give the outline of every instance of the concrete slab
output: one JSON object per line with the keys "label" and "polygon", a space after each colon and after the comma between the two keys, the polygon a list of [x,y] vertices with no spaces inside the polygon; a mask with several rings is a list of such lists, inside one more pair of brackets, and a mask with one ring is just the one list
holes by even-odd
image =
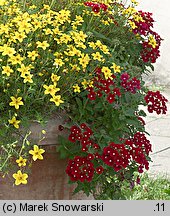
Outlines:
{"label": "concrete slab", "polygon": [[146,130],[151,134],[149,135],[165,137],[170,137],[170,119],[163,118],[159,118],[161,119],[157,119],[152,121],[147,122],[146,126]]}
{"label": "concrete slab", "polygon": [[169,155],[165,156],[164,157],[164,153],[156,155],[155,155],[151,157],[153,161],[150,165],[149,173],[155,175],[168,175],[166,176],[170,177],[170,157],[169,157],[170,153],[170,148],[169,151],[165,154],[169,154]]}
{"label": "concrete slab", "polygon": [[[169,147],[170,149],[170,136],[169,138],[165,137],[155,136],[151,136],[149,139],[152,145],[152,154],[156,153],[160,151],[161,151],[161,154],[166,154],[166,152],[162,151],[168,148]],[[169,155],[170,157],[170,153],[169,151]]]}

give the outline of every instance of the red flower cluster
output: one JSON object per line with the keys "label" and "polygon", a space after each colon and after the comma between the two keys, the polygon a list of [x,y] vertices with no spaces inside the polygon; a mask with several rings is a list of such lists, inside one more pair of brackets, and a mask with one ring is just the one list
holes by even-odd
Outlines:
{"label": "red flower cluster", "polygon": [[113,167],[113,168],[116,172],[122,169],[122,168],[126,168],[128,166],[130,157],[130,152],[126,149],[125,148],[124,144],[115,144],[113,141],[109,146],[104,148],[103,151],[102,158],[103,162],[109,166]]}
{"label": "red flower cluster", "polygon": [[[88,92],[89,92],[88,97],[91,100],[95,100],[97,96],[98,97],[102,97],[103,93],[105,95],[107,95],[107,100],[110,104],[114,102],[116,95],[119,97],[121,96],[121,93],[119,88],[115,88],[114,83],[110,78],[106,80],[107,79],[102,78],[101,68],[96,68],[95,72],[96,72],[97,77],[93,79],[94,84],[93,82],[94,87],[87,88]],[[114,80],[115,76],[115,75],[112,75],[112,77]]]}
{"label": "red flower cluster", "polygon": [[83,123],[79,126],[82,128],[76,127],[78,126],[73,125],[70,130],[71,132],[68,139],[69,139],[69,141],[73,142],[73,143],[77,141],[80,141],[81,142],[82,150],[83,152],[87,152],[88,148],[88,146],[92,146],[94,150],[99,148],[98,144],[94,143],[90,138],[93,134],[93,131],[85,124]]}
{"label": "red flower cluster", "polygon": [[133,32],[136,34],[138,34],[146,36],[148,33],[148,31],[149,33],[152,26],[153,28],[153,23],[154,21],[152,17],[152,13],[146,12],[138,11],[137,15],[143,17],[141,18],[145,21],[137,21],[134,19],[131,20],[135,23],[135,26],[136,24],[137,28],[133,29]]}
{"label": "red flower cluster", "polygon": [[145,100],[148,105],[148,111],[151,113],[153,113],[154,110],[158,115],[162,113],[162,114],[166,114],[167,110],[166,102],[168,102],[168,100],[158,91],[155,92],[149,91],[148,92],[144,99],[145,99]]}
{"label": "red flower cluster", "polygon": [[[149,170],[149,164],[147,158],[146,158],[152,150],[151,147],[150,141],[146,138],[144,133],[138,132],[131,138],[125,140],[123,144],[116,144],[113,142],[108,145],[102,149],[102,154],[100,148],[98,144],[94,143],[90,138],[93,133],[91,129],[87,125],[83,123],[80,128],[76,126],[71,126],[71,133],[68,139],[72,142],[75,142],[77,140],[81,142],[82,147],[82,151],[86,152],[86,157],[75,156],[73,160],[69,160],[66,170],[66,172],[70,177],[72,181],[76,181],[80,180],[83,183],[86,179],[89,183],[93,179],[94,173],[102,174],[104,170],[103,166],[103,162],[110,167],[111,167],[117,172],[129,166],[134,160],[138,165],[138,173],[142,173],[144,168]],[[93,153],[88,153],[89,147],[93,147]],[[95,163],[92,162],[95,160]]]}
{"label": "red flower cluster", "polygon": [[113,167],[113,168],[116,172],[122,169],[122,168],[126,168],[130,163],[132,161],[134,161],[139,164],[138,169],[139,173],[142,173],[144,166],[148,171],[149,167],[149,164],[147,160],[146,156],[148,156],[151,151],[151,146],[150,141],[146,139],[145,135],[143,133],[137,132],[134,136],[134,137],[129,139],[124,142],[126,143],[120,144],[110,143],[110,145],[109,146],[104,148],[103,151],[102,157],[103,162],[109,166]]}
{"label": "red flower cluster", "polygon": [[145,62],[149,62],[149,61],[153,63],[155,63],[157,58],[161,55],[160,54],[159,48],[161,43],[161,39],[162,40],[160,36],[155,32],[150,31],[150,32],[154,37],[156,41],[156,45],[157,44],[155,48],[152,47],[149,43],[149,41],[146,41],[142,43],[143,49],[141,53],[142,60]]}
{"label": "red flower cluster", "polygon": [[142,44],[143,50],[142,48],[141,54],[142,60],[145,62],[149,62],[155,63],[157,58],[160,56],[160,52],[159,49],[161,42],[162,39],[161,38],[157,33],[152,31],[151,28],[153,27],[153,23],[154,21],[152,17],[152,13],[139,11],[138,16],[141,16],[143,20],[144,21],[137,21],[134,19],[131,20],[136,24],[137,28],[133,29],[134,34],[138,34],[146,36],[151,34],[155,38],[157,45],[154,49],[149,43],[149,41],[144,41]]}
{"label": "red flower cluster", "polygon": [[76,181],[81,180],[79,181],[84,182],[85,180],[89,182],[92,180],[94,173],[95,169],[94,168],[94,164],[86,157],[75,156],[73,160],[69,160],[66,170],[66,172],[70,177],[72,181]]}
{"label": "red flower cluster", "polygon": [[137,93],[135,92],[141,88],[140,84],[140,80],[136,79],[136,77],[133,77],[130,81],[129,78],[130,80],[130,75],[127,73],[123,73],[120,78],[121,80],[121,86],[128,91],[129,91],[134,94]]}
{"label": "red flower cluster", "polygon": [[98,13],[100,12],[100,8],[101,9],[105,11],[107,10],[108,6],[102,3],[87,2],[85,2],[84,5],[87,6],[91,7],[93,12]]}
{"label": "red flower cluster", "polygon": [[148,170],[149,168],[149,164],[146,157],[147,156],[150,154],[148,153],[152,151],[152,150],[151,146],[150,141],[146,138],[144,133],[137,132],[134,136],[134,137],[129,139],[125,141],[125,144],[130,147],[130,154],[133,160],[134,161],[139,164],[138,171],[140,173],[142,173],[144,168]]}

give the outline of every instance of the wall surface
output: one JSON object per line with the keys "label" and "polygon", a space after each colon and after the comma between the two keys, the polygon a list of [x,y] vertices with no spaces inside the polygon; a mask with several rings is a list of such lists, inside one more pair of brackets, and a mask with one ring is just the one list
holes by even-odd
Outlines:
{"label": "wall surface", "polygon": [[150,12],[153,13],[153,17],[156,22],[155,22],[154,26],[154,31],[158,32],[164,40],[163,42],[162,40],[161,51],[161,55],[159,59],[157,61],[155,65],[155,71],[150,75],[149,80],[157,84],[165,85],[169,87],[170,87],[170,11],[170,0],[138,0],[139,4],[138,9],[140,9],[146,12]]}

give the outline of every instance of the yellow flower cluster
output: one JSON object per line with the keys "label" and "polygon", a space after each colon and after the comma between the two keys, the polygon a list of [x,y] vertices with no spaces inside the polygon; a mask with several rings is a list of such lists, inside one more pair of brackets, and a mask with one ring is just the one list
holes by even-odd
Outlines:
{"label": "yellow flower cluster", "polygon": [[[27,182],[28,174],[24,173],[23,174],[21,170],[18,170],[16,174],[15,172],[13,175],[14,180],[15,178],[15,185],[17,185],[17,186],[21,184],[27,184],[28,180]],[[33,155],[32,156],[33,161],[34,161],[38,160],[36,159],[43,160],[43,156],[42,155],[45,151],[45,150],[40,148],[36,145],[34,145],[34,149],[29,151],[29,154]],[[16,160],[16,162],[20,168],[26,166],[27,159],[25,159],[21,156],[20,155],[19,159]]]}
{"label": "yellow flower cluster", "polygon": [[[0,70],[1,78],[0,83],[2,103],[2,110],[6,110],[4,115],[3,124],[13,133],[15,129],[20,130],[20,126],[24,125],[26,119],[27,123],[33,115],[37,108],[36,101],[42,106],[49,107],[49,104],[53,106],[53,110],[65,103],[73,93],[79,93],[88,87],[93,87],[93,83],[92,79],[94,75],[95,68],[100,66],[106,79],[112,79],[112,74],[121,72],[121,67],[110,61],[111,49],[104,43],[100,37],[95,37],[87,25],[87,18],[92,21],[100,17],[100,13],[96,14],[93,12],[88,14],[88,10],[83,10],[78,14],[74,14],[72,10],[64,9],[57,11],[52,10],[47,4],[40,10],[34,5],[30,6],[28,10],[22,10],[18,0],[0,0]],[[26,154],[19,153],[16,162],[20,168],[13,176],[15,180],[15,185],[26,184],[28,176],[21,168],[26,166],[27,161]],[[32,150],[29,151],[34,161],[43,159],[44,150],[35,145]],[[104,15],[101,19],[101,23],[105,28],[115,21],[109,17]],[[112,1],[102,1],[107,5]],[[85,7],[81,2],[80,6]],[[112,11],[108,9],[110,15]]]}
{"label": "yellow flower cluster", "polygon": [[152,46],[154,48],[156,48],[157,44],[157,43],[154,37],[152,36],[154,35],[150,35],[148,41],[149,43],[148,44]]}

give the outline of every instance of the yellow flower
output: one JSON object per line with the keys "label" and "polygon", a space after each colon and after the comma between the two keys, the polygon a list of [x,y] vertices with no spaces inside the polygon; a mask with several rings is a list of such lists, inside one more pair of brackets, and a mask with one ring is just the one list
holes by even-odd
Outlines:
{"label": "yellow flower", "polygon": [[43,30],[47,36],[48,35],[49,35],[53,33],[51,30],[52,29],[47,28],[49,29],[45,29]]}
{"label": "yellow flower", "polygon": [[68,47],[67,51],[68,49],[68,52],[64,51],[65,54],[69,56],[75,56],[75,55],[79,57],[81,56],[81,51],[77,49],[75,49],[77,48],[72,45],[68,45],[67,47]]}
{"label": "yellow flower", "polygon": [[149,37],[149,43],[148,44],[152,46],[154,48],[156,48],[157,44],[156,41],[152,35],[150,36]]}
{"label": "yellow flower", "polygon": [[83,82],[80,83],[82,84],[84,89],[86,89],[88,85],[88,81],[84,79]]}
{"label": "yellow flower", "polygon": [[9,62],[13,63],[11,64],[13,65],[20,64],[21,66],[21,64],[24,59],[24,58],[20,56],[20,54],[15,55],[17,56],[12,56],[9,58]]}
{"label": "yellow flower", "polygon": [[20,73],[21,71],[21,77],[23,77],[24,78],[26,74],[30,74],[30,66],[26,66],[23,64],[21,64],[21,67],[17,69]]}
{"label": "yellow flower", "polygon": [[55,103],[56,106],[58,106],[62,103],[65,103],[63,102],[65,101],[61,100],[61,96],[59,95],[54,95],[53,98],[50,99],[50,101]]}
{"label": "yellow flower", "polygon": [[6,74],[7,76],[11,76],[9,75],[14,72],[13,71],[9,66],[3,66],[2,69],[3,69],[2,74]]}
{"label": "yellow flower", "polygon": [[14,116],[13,116],[11,120],[8,120],[11,125],[12,123],[14,127],[18,129],[19,127],[19,125],[20,121],[15,119],[17,118]]}
{"label": "yellow flower", "polygon": [[120,71],[121,67],[117,65],[114,63],[113,62],[113,66],[110,68],[113,68],[115,73],[119,73],[121,70]]}
{"label": "yellow flower", "polygon": [[2,50],[2,54],[3,56],[8,55],[9,57],[13,56],[16,52],[14,48],[8,47],[5,43],[4,46],[3,45],[0,49],[1,52]]}
{"label": "yellow flower", "polygon": [[22,97],[20,97],[16,98],[12,96],[13,97],[10,97],[12,101],[12,102],[9,103],[10,106],[14,106],[16,108],[14,109],[19,109],[20,104],[21,105],[25,105],[24,104],[22,101]]}
{"label": "yellow flower", "polygon": [[79,88],[78,84],[77,84],[73,86],[74,90],[74,92],[76,92],[80,93],[80,86]]}
{"label": "yellow flower", "polygon": [[139,2],[135,0],[131,0],[131,2],[137,6],[139,3]]}
{"label": "yellow flower", "polygon": [[111,70],[107,67],[102,67],[102,70],[100,70],[104,73],[105,79],[109,79],[107,78],[113,79],[112,76]]}
{"label": "yellow flower", "polygon": [[58,68],[59,65],[60,67],[65,63],[61,60],[63,59],[55,58],[54,66],[55,64]]}
{"label": "yellow flower", "polygon": [[59,82],[60,76],[58,76],[53,73],[52,72],[51,79],[54,84],[57,84],[58,80]]}
{"label": "yellow flower", "polygon": [[21,43],[24,39],[25,37],[26,39],[26,34],[23,32],[15,32],[15,34],[13,38],[13,39],[17,40]]}
{"label": "yellow flower", "polygon": [[9,27],[6,23],[6,25],[2,24],[0,26],[0,35],[5,33],[6,34],[10,33],[9,32]]}
{"label": "yellow flower", "polygon": [[104,57],[98,52],[92,54],[94,60],[102,61],[102,57]]}
{"label": "yellow flower", "polygon": [[132,29],[133,29],[137,28],[136,24],[134,24],[136,23],[130,20],[128,20],[128,22],[130,25]]}
{"label": "yellow flower", "polygon": [[30,150],[29,153],[30,154],[31,154],[34,161],[38,160],[36,159],[43,160],[43,156],[42,155],[45,151],[45,150],[40,148],[36,145],[34,145],[34,150]]}
{"label": "yellow flower", "polygon": [[32,77],[34,76],[31,74],[24,74],[26,75],[22,76],[24,79],[24,83],[30,82],[28,83],[33,83]]}
{"label": "yellow flower", "polygon": [[145,21],[142,17],[141,15],[135,14],[134,13],[133,18],[136,22],[145,22]]}
{"label": "yellow flower", "polygon": [[70,64],[71,68],[71,72],[72,71],[76,72],[75,71],[79,72],[81,70],[80,67],[77,66],[77,64],[71,65],[73,64]]}
{"label": "yellow flower", "polygon": [[56,88],[56,86],[55,85],[51,85],[47,86],[48,85],[44,85],[42,86],[46,89],[44,93],[45,94],[49,94],[53,96],[53,94],[54,96],[56,92],[60,91],[60,88]]}
{"label": "yellow flower", "polygon": [[89,56],[87,53],[85,56],[84,52],[81,57],[81,58],[78,59],[80,64],[81,64],[83,68],[86,68],[90,60]]}
{"label": "yellow flower", "polygon": [[108,47],[106,45],[102,45],[100,48],[103,53],[106,54],[110,54],[109,51]]}
{"label": "yellow flower", "polygon": [[1,0],[0,2],[0,6],[3,6],[8,4],[8,1],[6,0]]}
{"label": "yellow flower", "polygon": [[100,48],[101,46],[102,48],[102,44],[100,40],[97,40],[95,44],[96,46]]}
{"label": "yellow flower", "polygon": [[40,131],[43,132],[41,133],[45,135],[46,133],[46,131],[45,130]]}
{"label": "yellow flower", "polygon": [[32,25],[31,24],[26,21],[28,20],[23,20],[18,23],[19,29],[18,28],[19,32],[23,32],[26,31],[24,32],[29,33],[31,30]]}
{"label": "yellow flower", "polygon": [[[54,34],[59,35],[61,34],[61,30],[60,32],[59,27],[57,27],[53,29]],[[56,39],[57,41],[57,38],[54,38],[54,41]]]}
{"label": "yellow flower", "polygon": [[66,44],[72,40],[70,36],[66,34],[62,34],[60,38],[57,42],[60,43],[66,43]]}
{"label": "yellow flower", "polygon": [[39,54],[35,51],[31,51],[33,52],[28,51],[27,53],[29,58],[31,58],[32,61],[35,61],[35,59],[38,55]]}
{"label": "yellow flower", "polygon": [[21,170],[17,171],[19,172],[13,174],[13,178],[15,179],[15,185],[26,184],[27,184],[27,181],[28,175],[25,173],[22,174]]}
{"label": "yellow flower", "polygon": [[24,166],[26,166],[26,163],[27,159],[25,159],[20,156],[19,159],[16,160],[16,164],[17,163],[19,167]]}
{"label": "yellow flower", "polygon": [[37,41],[39,42],[36,42],[38,49],[39,47],[42,48],[43,50],[47,50],[45,49],[50,46],[47,42],[48,41],[42,41],[44,42]]}
{"label": "yellow flower", "polygon": [[96,44],[93,42],[88,42],[89,46],[90,47],[94,49],[96,49]]}
{"label": "yellow flower", "polygon": [[78,15],[76,15],[76,21],[80,23],[82,22],[83,24],[84,21],[82,17]]}

